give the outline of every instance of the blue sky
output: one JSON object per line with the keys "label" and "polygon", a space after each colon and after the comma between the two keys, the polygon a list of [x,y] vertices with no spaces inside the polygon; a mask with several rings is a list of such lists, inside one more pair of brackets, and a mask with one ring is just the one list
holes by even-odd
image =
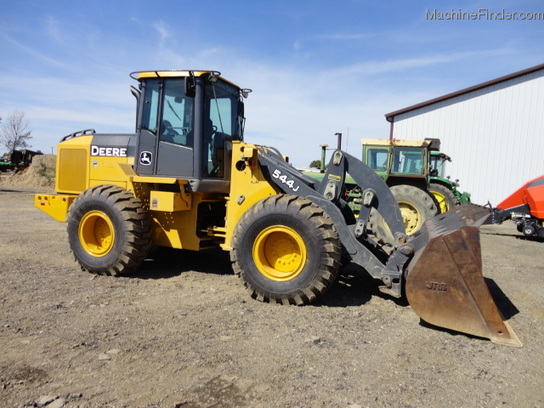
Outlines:
{"label": "blue sky", "polygon": [[[32,147],[49,154],[62,136],[81,129],[94,128],[99,132],[133,132],[135,100],[128,90],[134,83],[129,72],[150,69],[211,69],[220,71],[224,77],[254,91],[246,101],[246,142],[275,146],[296,165],[305,166],[319,157],[319,143],[335,144],[335,132],[344,133],[344,146],[352,154],[360,156],[359,138],[388,137],[389,126],[383,115],[401,108],[539,64],[544,63],[544,20],[529,20],[524,13],[544,13],[543,1],[459,1],[442,6],[427,1],[301,0],[240,0],[216,1],[154,0],[108,1],[0,0],[0,117],[16,110],[25,112],[33,134]],[[500,13],[517,13],[518,19],[494,19],[490,13]],[[445,14],[441,20],[425,18],[435,10]],[[478,18],[452,16],[452,10],[457,13],[476,13]]]}

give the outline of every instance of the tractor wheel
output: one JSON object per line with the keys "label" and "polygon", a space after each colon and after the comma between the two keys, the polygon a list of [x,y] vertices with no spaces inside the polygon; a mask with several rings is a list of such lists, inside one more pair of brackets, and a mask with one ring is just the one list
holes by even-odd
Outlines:
{"label": "tractor wheel", "polygon": [[250,292],[252,297],[264,302],[301,305],[310,303],[319,297],[334,283],[341,265],[342,247],[332,221],[320,207],[306,199],[290,195],[279,195],[263,199],[248,210],[241,219],[235,230],[232,243],[231,259],[235,273],[239,275]]}
{"label": "tractor wheel", "polygon": [[452,209],[456,206],[457,201],[455,196],[451,190],[445,186],[441,184],[435,183],[430,183],[429,191],[434,197],[434,198],[438,204],[438,208],[440,213],[444,213]]}
{"label": "tractor wheel", "polygon": [[[434,217],[437,213],[437,208],[431,195],[424,191],[416,187],[409,185],[397,185],[390,188],[393,195],[399,206],[403,220],[406,234],[411,235],[418,231],[426,220]],[[369,229],[379,242],[385,244],[394,244],[394,238],[384,220],[378,212],[372,209],[369,218]]]}
{"label": "tractor wheel", "polygon": [[71,250],[82,269],[91,273],[116,276],[129,274],[141,264],[145,258],[151,245],[151,224],[146,212],[140,201],[129,192],[122,188],[111,185],[102,185],[86,190],[73,202],[69,209],[67,230]]}

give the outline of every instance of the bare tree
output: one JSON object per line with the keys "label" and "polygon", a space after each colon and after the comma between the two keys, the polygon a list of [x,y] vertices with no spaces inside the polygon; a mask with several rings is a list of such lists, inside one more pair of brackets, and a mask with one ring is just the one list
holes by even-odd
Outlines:
{"label": "bare tree", "polygon": [[31,130],[28,129],[30,125],[28,120],[25,117],[25,113],[20,111],[16,111],[9,114],[6,118],[0,129],[0,142],[10,153],[12,150],[28,148],[32,146],[27,142],[32,138],[31,134]]}

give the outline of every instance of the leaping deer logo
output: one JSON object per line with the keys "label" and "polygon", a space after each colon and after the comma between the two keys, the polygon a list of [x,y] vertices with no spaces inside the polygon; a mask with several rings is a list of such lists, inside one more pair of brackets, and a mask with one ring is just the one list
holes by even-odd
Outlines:
{"label": "leaping deer logo", "polygon": [[145,165],[150,165],[152,162],[152,153],[148,151],[142,151],[140,154],[140,159],[139,157],[140,164]]}

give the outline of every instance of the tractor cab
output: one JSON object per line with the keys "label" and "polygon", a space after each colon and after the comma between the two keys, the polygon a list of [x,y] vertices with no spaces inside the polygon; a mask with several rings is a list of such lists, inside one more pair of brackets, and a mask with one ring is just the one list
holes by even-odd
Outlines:
{"label": "tractor cab", "polygon": [[429,163],[430,173],[431,177],[435,177],[446,178],[446,167],[445,165],[447,161],[451,162],[451,158],[447,155],[441,152],[435,151],[430,151],[429,157],[430,165]]}
{"label": "tractor cab", "polygon": [[425,189],[428,182],[428,157],[427,153],[432,142],[427,140],[423,141],[394,140],[378,139],[362,139],[363,145],[363,162],[378,173],[389,185],[405,184],[409,178],[410,183],[419,187]]}
{"label": "tractor cab", "polygon": [[136,130],[138,143],[134,163],[135,171],[142,176],[157,176],[188,179],[191,191],[218,191],[227,192],[229,185],[229,152],[232,140],[243,140],[244,111],[242,100],[250,90],[244,90],[220,77],[220,73],[212,71],[149,71],[151,72],[133,72],[130,76],[139,81],[139,90],[133,87],[132,91],[138,101]]}

